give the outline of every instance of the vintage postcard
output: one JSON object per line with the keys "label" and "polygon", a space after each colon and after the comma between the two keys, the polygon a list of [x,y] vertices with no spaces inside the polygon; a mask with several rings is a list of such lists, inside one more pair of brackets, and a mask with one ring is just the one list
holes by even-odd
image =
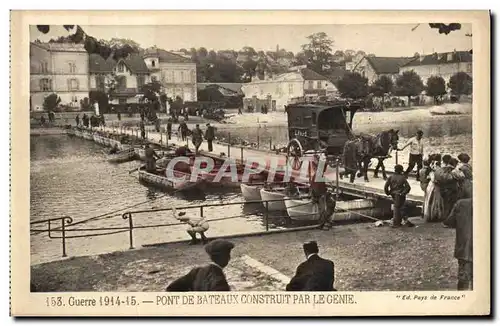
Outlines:
{"label": "vintage postcard", "polygon": [[488,11],[206,11],[11,11],[11,192],[11,314],[15,316],[287,316],[490,315],[490,16]]}

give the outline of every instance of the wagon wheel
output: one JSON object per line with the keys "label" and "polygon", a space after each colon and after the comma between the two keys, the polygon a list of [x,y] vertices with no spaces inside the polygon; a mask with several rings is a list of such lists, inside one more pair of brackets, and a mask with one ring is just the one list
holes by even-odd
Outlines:
{"label": "wagon wheel", "polygon": [[295,139],[292,139],[289,143],[287,147],[287,156],[288,158],[292,158],[292,167],[294,170],[298,170],[301,168],[302,162],[300,158],[303,156],[303,150],[302,145],[301,145],[299,140]]}

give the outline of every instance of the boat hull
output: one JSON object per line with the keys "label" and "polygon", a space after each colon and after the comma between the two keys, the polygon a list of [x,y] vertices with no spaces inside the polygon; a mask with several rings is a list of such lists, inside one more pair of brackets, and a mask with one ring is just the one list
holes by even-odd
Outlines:
{"label": "boat hull", "polygon": [[[262,188],[260,191],[261,199],[263,201],[262,203],[266,208],[266,201],[270,201],[268,202],[267,203],[267,209],[270,211],[286,211],[286,207],[284,201],[286,197],[285,193],[273,190],[271,191]],[[278,201],[275,200],[280,200]]]}
{"label": "boat hull", "polygon": [[[357,200],[345,201],[337,201],[335,213],[329,217],[331,221],[355,221],[363,219],[363,215],[371,216],[384,214],[384,209],[380,207],[376,207],[374,201],[363,199],[355,199]],[[318,221],[320,217],[319,212],[319,207],[317,203],[312,203],[311,199],[301,199],[285,198],[285,205],[289,216],[292,220],[299,221]]]}
{"label": "boat hull", "polygon": [[196,181],[192,182],[189,174],[184,174],[185,180],[176,179],[182,176],[178,174],[176,178],[170,178],[161,175],[150,173],[144,170],[138,170],[139,176],[139,181],[143,183],[163,190],[170,191],[184,192],[194,190],[203,190],[205,186],[205,180],[202,178],[198,178]]}
{"label": "boat hull", "polygon": [[263,186],[255,185],[249,185],[241,183],[240,186],[241,192],[243,197],[245,201],[260,201],[261,199],[261,195],[260,191],[262,187]]}
{"label": "boat hull", "polygon": [[108,162],[111,163],[116,164],[128,162],[136,159],[136,154],[134,150],[132,149],[130,149],[125,152],[116,154],[116,157],[115,157],[108,159]]}

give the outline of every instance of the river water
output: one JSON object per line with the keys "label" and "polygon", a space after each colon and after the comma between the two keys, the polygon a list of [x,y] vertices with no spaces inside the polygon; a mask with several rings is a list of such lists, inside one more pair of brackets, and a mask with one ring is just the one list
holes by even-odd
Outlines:
{"label": "river water", "polygon": [[[204,204],[240,202],[244,200],[239,193],[226,192],[222,193],[211,192],[204,198],[187,198],[179,195],[169,196],[140,184],[134,175],[127,172],[138,166],[138,162],[131,162],[118,165],[108,164],[104,148],[90,141],[64,135],[48,135],[46,136],[31,136],[31,164],[30,221],[34,221],[71,215],[74,223],[93,217],[135,205],[131,210],[143,210]],[[441,117],[415,123],[362,123],[355,124],[356,131],[372,133],[394,127],[399,129],[403,138],[412,135],[418,128],[422,129],[433,152],[444,152],[456,154],[464,151],[472,155],[472,116]],[[265,230],[265,222],[260,207],[239,204],[229,206],[204,208],[204,214],[208,219],[229,217],[225,220],[211,222],[208,236],[216,236]],[[109,235],[76,238],[67,240],[67,256],[89,255],[129,249],[129,237],[128,232]],[[134,246],[184,239],[188,238],[185,224],[166,227],[134,230]],[[31,264],[61,259],[61,239],[49,239],[46,233],[31,235]],[[128,227],[128,221],[119,216],[93,220],[69,228],[68,235],[83,235],[91,233],[102,233],[111,231],[85,231],[81,228]],[[231,134],[250,139],[259,133],[260,137],[266,132],[279,142],[287,140],[286,129],[282,126],[265,126],[259,132],[254,128],[232,128]],[[172,223],[179,223],[168,212],[150,213],[134,214],[133,219],[135,226]],[[289,221],[277,216],[269,218],[269,228],[287,227]],[[46,229],[46,224],[31,226],[38,229]],[[198,215],[199,209],[191,213]],[[57,231],[53,236],[61,236]]]}

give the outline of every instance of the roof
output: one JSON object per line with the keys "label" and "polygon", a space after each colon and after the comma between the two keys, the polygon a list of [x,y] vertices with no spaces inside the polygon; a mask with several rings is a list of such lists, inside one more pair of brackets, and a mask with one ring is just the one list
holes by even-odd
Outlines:
{"label": "roof", "polygon": [[149,48],[144,51],[144,57],[146,57],[153,56],[158,57],[160,62],[171,63],[193,63],[191,59],[176,54],[162,49],[154,48]]}
{"label": "roof", "polygon": [[[110,58],[106,60],[97,54],[91,54],[89,57],[89,69],[90,73],[107,73],[112,72],[117,63],[116,61]],[[136,54],[132,54],[123,60],[126,66],[135,74],[140,73],[148,73],[149,71],[144,61],[140,55]]]}
{"label": "roof", "polygon": [[242,87],[242,83],[197,83],[197,86],[198,90],[203,90],[210,86],[215,85],[225,89],[227,89],[233,92],[238,94],[243,95],[241,88]]}
{"label": "roof", "polygon": [[86,52],[85,48],[83,44],[69,43],[47,43],[31,42],[31,44],[47,50],[53,52]]}
{"label": "roof", "polygon": [[[422,56],[404,65],[405,67],[414,66],[431,65],[435,65],[451,63],[468,62],[472,62],[472,53],[469,51],[453,51],[455,52],[440,53],[436,53],[428,55]],[[448,54],[451,54],[451,60],[448,60]]]}
{"label": "roof", "polygon": [[364,58],[368,61],[373,68],[377,74],[395,74],[399,73],[400,67],[416,59],[413,57],[371,57],[365,56]]}
{"label": "roof", "polygon": [[304,80],[327,80],[329,79],[322,75],[308,68],[303,68],[299,70]]}

